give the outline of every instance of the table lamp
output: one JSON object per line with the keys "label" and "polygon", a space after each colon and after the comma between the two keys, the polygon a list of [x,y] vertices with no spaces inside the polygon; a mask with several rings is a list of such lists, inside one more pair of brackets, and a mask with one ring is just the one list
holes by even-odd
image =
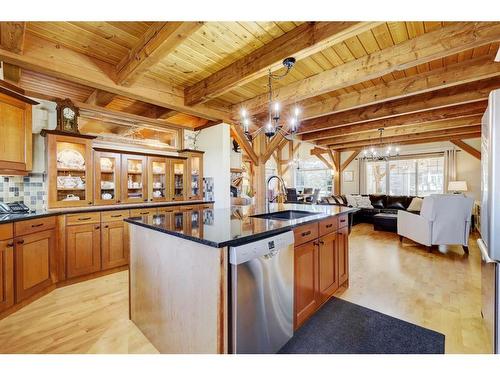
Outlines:
{"label": "table lamp", "polygon": [[452,191],[455,194],[460,194],[468,191],[467,182],[465,181],[450,181],[448,184],[448,191]]}

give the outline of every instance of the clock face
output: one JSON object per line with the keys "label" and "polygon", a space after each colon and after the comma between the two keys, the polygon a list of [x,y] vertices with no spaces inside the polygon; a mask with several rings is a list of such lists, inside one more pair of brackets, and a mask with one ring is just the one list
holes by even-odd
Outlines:
{"label": "clock face", "polygon": [[64,119],[69,120],[73,120],[75,117],[75,112],[71,109],[67,107],[63,109],[63,115]]}

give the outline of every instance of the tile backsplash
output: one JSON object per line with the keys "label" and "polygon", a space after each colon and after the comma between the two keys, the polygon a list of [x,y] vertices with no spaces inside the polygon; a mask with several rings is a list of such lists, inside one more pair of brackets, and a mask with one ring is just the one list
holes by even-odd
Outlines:
{"label": "tile backsplash", "polygon": [[38,173],[34,173],[27,176],[0,176],[0,202],[13,202],[22,201],[32,210],[42,210],[47,208],[47,199],[46,178],[44,174]]}

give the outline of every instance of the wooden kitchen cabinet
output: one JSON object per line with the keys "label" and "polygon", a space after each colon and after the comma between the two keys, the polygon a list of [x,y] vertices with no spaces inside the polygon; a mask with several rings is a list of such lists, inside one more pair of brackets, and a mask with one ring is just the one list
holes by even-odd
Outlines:
{"label": "wooden kitchen cabinet", "polygon": [[95,168],[94,172],[94,200],[95,204],[100,205],[116,204],[121,203],[121,156],[119,153],[99,151],[94,151],[94,164]]}
{"label": "wooden kitchen cabinet", "polygon": [[186,198],[189,200],[199,200],[203,199],[203,156],[204,152],[196,150],[182,150],[181,155],[187,156],[186,167]]}
{"label": "wooden kitchen cabinet", "polygon": [[294,298],[295,302],[295,327],[296,329],[315,312],[319,304],[318,281],[318,248],[314,240],[298,246],[294,249],[295,276]]}
{"label": "wooden kitchen cabinet", "polygon": [[170,183],[170,170],[168,160],[164,157],[155,157],[147,156],[148,186],[148,193],[149,201],[160,202],[166,201],[170,199],[170,191],[169,187]]}
{"label": "wooden kitchen cabinet", "polygon": [[186,159],[171,159],[170,162],[171,176],[171,180],[170,184],[171,188],[171,199],[174,201],[181,201],[185,200],[187,195],[186,190]]}
{"label": "wooden kitchen cabinet", "polygon": [[2,240],[0,239],[0,312],[4,311],[14,305],[14,260],[13,239]]}
{"label": "wooden kitchen cabinet", "polygon": [[344,226],[338,230],[337,235],[338,260],[339,285],[341,285],[348,280],[349,276],[349,256],[348,233],[348,226]]}
{"label": "wooden kitchen cabinet", "polygon": [[102,224],[101,235],[101,269],[104,270],[120,266],[127,265],[129,262],[129,250],[128,231],[128,227],[123,220],[108,222]]}
{"label": "wooden kitchen cabinet", "polygon": [[55,247],[55,229],[42,231],[14,238],[15,260],[15,279],[16,283],[15,294],[15,299],[17,303],[41,291],[52,284],[51,271],[51,262],[53,262]]}
{"label": "wooden kitchen cabinet", "polygon": [[71,225],[66,227],[66,241],[67,277],[70,278],[89,274],[101,270],[101,232],[99,223],[87,224]]}
{"label": "wooden kitchen cabinet", "polygon": [[339,288],[338,260],[337,234],[334,232],[320,237],[318,249],[318,274],[319,286],[318,284],[319,292],[319,303],[321,304],[330,298],[334,292]]}
{"label": "wooden kitchen cabinet", "polygon": [[39,104],[17,92],[8,90],[4,87],[0,86],[0,156],[0,175],[26,175],[32,168],[32,105]]}
{"label": "wooden kitchen cabinet", "polygon": [[121,188],[122,194],[122,203],[132,203],[145,202],[148,200],[147,195],[147,167],[146,162],[147,158],[146,156],[138,155],[122,154],[121,158],[122,162]]}

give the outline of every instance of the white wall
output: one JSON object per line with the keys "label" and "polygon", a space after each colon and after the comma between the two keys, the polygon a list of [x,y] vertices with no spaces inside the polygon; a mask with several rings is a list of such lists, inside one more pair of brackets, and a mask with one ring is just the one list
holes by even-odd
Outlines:
{"label": "white wall", "polygon": [[230,207],[230,154],[231,150],[230,137],[230,130],[229,125],[224,123],[202,130],[198,138],[197,143],[198,149],[204,151],[204,176],[214,178],[214,208],[225,208]]}
{"label": "white wall", "polygon": [[[469,191],[465,194],[476,200],[480,200],[481,195],[480,176],[480,161],[464,151],[457,152],[457,180],[464,180],[467,182]],[[451,149],[461,150],[449,142],[437,142],[425,144],[401,146],[400,155],[434,152],[440,152]],[[346,168],[345,171],[352,170],[354,173],[354,182],[350,183],[345,183],[341,175],[342,194],[360,194],[359,177],[359,169],[358,160],[354,159]],[[474,139],[464,141],[480,151],[480,139]],[[341,162],[345,161],[352,152],[343,152],[341,156]]]}

